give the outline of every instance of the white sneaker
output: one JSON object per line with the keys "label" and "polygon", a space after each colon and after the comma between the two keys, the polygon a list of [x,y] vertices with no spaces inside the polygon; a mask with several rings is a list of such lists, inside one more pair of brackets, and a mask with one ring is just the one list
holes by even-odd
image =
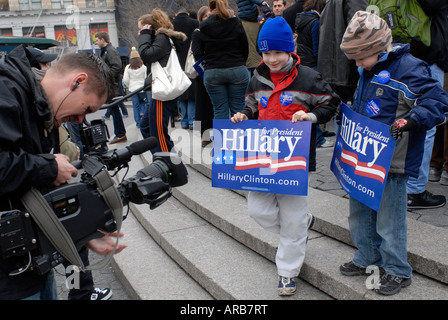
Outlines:
{"label": "white sneaker", "polygon": [[308,230],[312,228],[314,226],[315,222],[315,218],[312,214],[308,212],[307,214],[308,216],[307,224],[307,228]]}
{"label": "white sneaker", "polygon": [[278,287],[278,295],[283,296],[293,295],[296,291],[296,284],[294,278],[291,278],[280,276]]}

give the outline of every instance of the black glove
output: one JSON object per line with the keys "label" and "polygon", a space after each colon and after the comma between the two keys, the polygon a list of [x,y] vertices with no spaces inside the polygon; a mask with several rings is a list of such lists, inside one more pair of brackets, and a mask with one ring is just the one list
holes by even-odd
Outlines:
{"label": "black glove", "polygon": [[390,127],[390,133],[392,137],[396,140],[397,138],[401,136],[404,131],[410,131],[416,129],[417,129],[418,126],[416,121],[410,118],[403,118],[395,121]]}
{"label": "black glove", "polygon": [[338,125],[342,124],[341,123],[342,118],[341,105],[339,104],[334,115],[334,119],[336,120],[336,124]]}

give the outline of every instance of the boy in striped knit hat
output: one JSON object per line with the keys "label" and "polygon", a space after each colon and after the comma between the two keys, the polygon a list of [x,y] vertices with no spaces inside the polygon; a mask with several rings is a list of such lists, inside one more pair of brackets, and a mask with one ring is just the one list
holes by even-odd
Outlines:
{"label": "boy in striped knit hat", "polygon": [[353,17],[346,30],[340,47],[348,58],[356,61],[360,77],[351,108],[358,113],[389,125],[392,137],[397,141],[379,210],[375,211],[353,198],[350,198],[349,226],[352,238],[357,250],[352,260],[340,266],[341,273],[347,276],[365,275],[367,267],[378,266],[379,281],[375,285],[375,292],[385,295],[393,295],[411,284],[412,269],[407,260],[407,226],[406,221],[407,205],[406,182],[408,176],[417,176],[421,162],[426,131],[434,126],[444,122],[444,117],[448,104],[448,94],[443,90],[438,82],[431,78],[428,65],[410,54],[408,44],[392,44],[391,30],[383,19],[373,14],[363,11],[357,11]]}

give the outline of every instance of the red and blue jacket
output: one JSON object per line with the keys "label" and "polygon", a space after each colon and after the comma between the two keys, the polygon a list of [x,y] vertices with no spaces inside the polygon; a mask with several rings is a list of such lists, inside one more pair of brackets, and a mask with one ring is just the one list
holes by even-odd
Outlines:
{"label": "red and blue jacket", "polygon": [[310,114],[313,123],[323,124],[329,121],[333,116],[340,102],[339,98],[322,78],[318,72],[308,67],[301,65],[299,56],[292,52],[293,66],[276,87],[271,79],[269,67],[262,62],[256,69],[246,92],[246,107],[242,112],[247,115],[249,119],[256,118],[258,112],[258,119],[263,120],[291,120],[294,113],[298,111],[302,110]]}
{"label": "red and blue jacket", "polygon": [[[324,81],[318,72],[306,66],[301,65],[299,56],[295,53],[291,53],[293,61],[292,67],[288,71],[280,82],[275,86],[271,78],[270,70],[267,65],[262,62],[255,70],[247,90],[245,98],[246,102],[246,106],[241,112],[247,115],[248,119],[273,120],[287,120],[291,121],[294,113],[301,110],[305,111],[311,116],[313,124],[322,124],[328,122],[334,115],[340,102],[340,98],[334,93],[329,84]],[[315,154],[316,150],[315,139],[317,133],[314,125],[311,133],[309,171],[315,171],[316,163]]]}

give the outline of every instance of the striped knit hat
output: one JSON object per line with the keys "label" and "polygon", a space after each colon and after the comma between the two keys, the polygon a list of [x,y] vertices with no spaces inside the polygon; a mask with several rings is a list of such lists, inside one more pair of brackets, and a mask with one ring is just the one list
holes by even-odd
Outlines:
{"label": "striped knit hat", "polygon": [[391,31],[385,20],[374,14],[364,11],[357,11],[354,15],[346,29],[340,47],[347,57],[349,59],[363,59],[374,55],[384,51],[392,44],[392,36]]}

